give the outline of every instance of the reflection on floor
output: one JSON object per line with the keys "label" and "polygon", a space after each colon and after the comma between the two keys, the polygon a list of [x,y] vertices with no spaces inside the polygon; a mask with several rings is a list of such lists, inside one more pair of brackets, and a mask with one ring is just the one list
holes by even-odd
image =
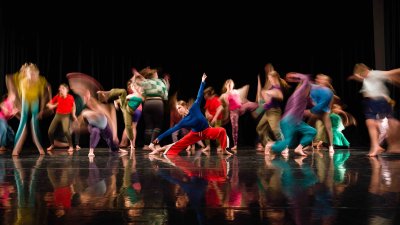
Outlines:
{"label": "reflection on floor", "polygon": [[324,150],[309,153],[308,157],[298,157],[291,155],[287,158],[266,156],[251,148],[238,149],[238,155],[230,156],[218,155],[215,151],[211,151],[211,155],[166,157],[162,155],[149,157],[148,152],[138,148],[134,154],[122,155],[108,153],[107,149],[95,149],[96,157],[89,157],[87,148],[70,154],[63,150],[56,150],[52,155],[38,156],[36,151],[27,149],[18,157],[12,157],[8,152],[0,156],[0,224],[180,224],[353,224],[400,224],[400,157],[393,155],[368,158],[366,149],[337,150],[332,157]]}

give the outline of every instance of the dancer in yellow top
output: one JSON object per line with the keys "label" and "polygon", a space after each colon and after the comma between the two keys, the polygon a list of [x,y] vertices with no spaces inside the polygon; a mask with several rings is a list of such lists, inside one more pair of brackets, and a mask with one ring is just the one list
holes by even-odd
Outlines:
{"label": "dancer in yellow top", "polygon": [[[39,75],[39,70],[36,64],[30,63],[25,63],[20,68],[19,72],[7,77],[7,84],[10,94],[15,95],[19,98],[16,102],[20,101],[21,113],[20,123],[15,138],[15,143],[12,155],[19,155],[24,143],[27,133],[26,125],[28,120],[29,110],[33,116],[31,117],[32,138],[41,155],[45,153],[40,142],[40,132],[38,119],[42,116],[46,101],[45,100],[46,96],[48,97],[47,81],[43,76]],[[40,108],[38,107],[40,102]]]}

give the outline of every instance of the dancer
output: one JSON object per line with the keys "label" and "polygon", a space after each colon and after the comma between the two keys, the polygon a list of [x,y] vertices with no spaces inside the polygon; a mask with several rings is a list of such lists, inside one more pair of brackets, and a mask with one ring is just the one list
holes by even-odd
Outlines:
{"label": "dancer", "polygon": [[143,69],[139,73],[133,68],[133,72],[138,78],[138,84],[143,87],[143,95],[145,96],[145,100],[143,106],[143,113],[145,125],[145,144],[143,148],[145,150],[151,150],[148,145],[158,136],[161,131],[162,126],[163,122],[164,112],[164,101],[168,99],[169,79],[169,75],[165,75],[163,79],[159,79],[158,76],[157,70],[148,67]]}
{"label": "dancer", "polygon": [[[132,132],[133,136],[132,143],[136,146],[137,129],[137,125],[141,117],[142,113],[142,102],[136,109],[134,112],[134,114],[132,116]],[[141,89],[138,85],[134,84],[132,85],[133,81],[134,83],[136,81],[129,80],[128,83],[128,87],[127,92],[128,90],[128,97],[130,94],[134,94],[135,92],[139,95],[136,96],[143,96],[141,95],[142,91]],[[126,130],[124,129],[119,146],[121,148],[127,147],[128,145],[128,138]],[[134,90],[133,88],[132,90],[132,86],[135,86]]]}
{"label": "dancer", "polygon": [[48,134],[50,142],[50,146],[47,149],[48,152],[54,149],[54,133],[56,129],[58,124],[61,123],[64,135],[67,138],[69,146],[68,151],[71,152],[74,150],[72,140],[71,134],[69,129],[70,127],[70,116],[72,116],[73,120],[77,122],[76,112],[76,108],[74,99],[72,95],[68,94],[69,90],[69,86],[64,83],[59,86],[59,94],[54,97],[47,105],[48,109],[53,109],[57,108],[56,110],[56,114],[52,121],[48,130]]}
{"label": "dancer", "polygon": [[[311,86],[308,75],[297,73],[290,73],[286,75],[286,80],[290,82],[300,82],[299,85],[293,94],[290,96],[286,105],[285,111],[280,122],[281,129],[284,137],[284,139],[276,142],[275,143],[271,142],[266,149],[266,154],[269,154],[270,146],[274,153],[281,153],[285,158],[289,154],[288,147],[297,146],[294,151],[297,155],[307,156],[303,151],[303,147],[311,143],[316,134],[316,130],[304,122],[303,121],[303,116],[307,105],[307,101],[310,91]],[[297,134],[301,135],[298,145],[295,141]]]}
{"label": "dancer", "polygon": [[39,68],[34,63],[26,63],[21,66],[20,71],[10,76],[9,74],[6,78],[7,80],[7,87],[10,93],[16,95],[16,105],[19,106],[19,101],[21,104],[21,118],[15,138],[14,148],[12,155],[18,156],[23,146],[27,133],[26,124],[27,126],[29,112],[31,112],[31,118],[32,138],[40,154],[45,154],[42,146],[40,142],[40,132],[38,119],[42,118],[47,98],[49,98],[48,87],[47,81],[43,76],[39,75]]}
{"label": "dancer", "polygon": [[[170,128],[171,128],[177,124],[183,119],[183,115],[179,114],[179,113],[176,106],[177,104],[177,93],[176,93],[170,98],[169,102],[170,108]],[[186,128],[182,128],[178,130],[177,130],[171,134],[172,140],[173,143],[178,141],[181,138],[188,134],[190,130]],[[186,152],[190,155],[194,153],[195,151],[195,144],[192,145],[187,147]],[[206,147],[202,141],[201,140],[197,142],[197,144],[202,147],[203,152]],[[193,103],[193,99],[190,99],[188,104],[188,108],[190,108],[191,104]],[[155,145],[149,145],[151,146],[151,150],[153,151],[156,149],[152,147]]]}
{"label": "dancer", "polygon": [[326,75],[319,74],[317,77],[317,84],[311,84],[310,96],[312,101],[313,107],[305,111],[305,116],[310,118],[309,124],[315,124],[315,120],[321,120],[325,128],[326,134],[328,135],[329,153],[334,154],[333,140],[333,136],[332,127],[330,116],[331,108],[334,98],[334,94],[332,90],[325,85],[319,85],[319,83],[327,83],[330,78]]}
{"label": "dancer", "polygon": [[228,105],[229,109],[230,118],[232,129],[232,134],[234,145],[231,150],[235,152],[237,151],[238,137],[238,128],[239,116],[243,115],[247,111],[253,111],[257,109],[258,105],[257,103],[248,101],[246,98],[247,96],[249,86],[247,85],[239,89],[234,89],[234,83],[232,79],[229,79],[225,81],[222,92],[223,93],[220,98],[223,101]]}
{"label": "dancer", "polygon": [[[88,126],[88,130],[90,134],[90,143],[89,152],[88,156],[95,156],[94,151],[100,139],[100,135],[107,143],[107,144],[112,152],[118,152],[119,149],[117,143],[114,142],[113,139],[112,131],[108,123],[107,117],[102,113],[98,111],[88,110],[90,109],[84,109],[81,114],[85,122],[87,122]],[[126,151],[122,153],[127,153]]]}
{"label": "dancer", "polygon": [[282,112],[281,107],[284,96],[283,91],[287,90],[289,86],[280,76],[276,71],[270,71],[267,76],[268,79],[264,88],[265,89],[260,92],[265,102],[264,107],[265,111],[256,128],[256,130],[261,140],[262,145],[264,149],[268,142],[273,141],[281,140],[281,130],[279,124],[281,118]]}
{"label": "dancer", "polygon": [[[215,127],[221,127],[222,125],[222,115],[223,107],[221,102],[219,98],[219,96],[217,96],[213,87],[207,87],[204,91],[204,98],[206,99],[206,103],[204,107],[205,111],[205,114],[210,126]],[[211,141],[207,140],[205,141],[207,146],[203,151],[209,151],[210,149],[210,142]],[[220,146],[218,146],[217,149],[218,152],[222,150]]]}
{"label": "dancer", "polygon": [[[115,107],[120,108],[122,112],[125,126],[125,131],[130,141],[130,146],[131,150],[135,150],[134,135],[132,127],[132,119],[135,114],[136,109],[140,106],[144,99],[141,91],[135,82],[131,82],[130,88],[133,90],[132,94],[127,95],[127,91],[124,89],[112,89],[109,91],[98,91],[99,99],[104,102],[114,101]],[[132,79],[135,80],[135,78]]]}
{"label": "dancer", "polygon": [[15,96],[14,95],[10,95],[1,102],[0,107],[0,151],[5,151],[7,146],[12,146],[14,142],[15,135],[13,129],[8,125],[7,121],[15,116],[19,111],[14,105]]}
{"label": "dancer", "polygon": [[153,144],[157,144],[164,138],[177,130],[181,129],[182,127],[191,128],[191,130],[188,134],[178,141],[174,143],[159,149],[154,150],[149,154],[155,154],[161,151],[165,150],[164,154],[171,155],[176,155],[184,149],[200,140],[209,139],[219,139],[224,154],[232,154],[226,150],[227,145],[228,141],[225,129],[221,127],[210,127],[206,119],[202,113],[200,109],[201,101],[203,97],[203,92],[205,85],[206,74],[204,73],[202,77],[202,81],[199,89],[197,97],[195,101],[190,109],[187,108],[187,103],[183,101],[178,101],[176,106],[179,114],[183,115],[184,117],[178,124],[163,133],[156,138],[153,142]]}
{"label": "dancer", "polygon": [[359,63],[354,66],[353,75],[349,76],[348,80],[355,80],[363,83],[361,91],[364,97],[363,106],[364,104],[364,112],[366,119],[366,124],[370,139],[370,149],[367,155],[371,157],[376,156],[383,152],[384,150],[379,144],[379,128],[381,120],[387,117],[390,131],[391,124],[393,125],[397,122],[393,117],[393,110],[391,104],[392,100],[389,96],[389,91],[385,84],[386,80],[398,85],[400,85],[399,81],[400,69],[395,69],[387,71],[380,71],[371,69],[363,63]]}

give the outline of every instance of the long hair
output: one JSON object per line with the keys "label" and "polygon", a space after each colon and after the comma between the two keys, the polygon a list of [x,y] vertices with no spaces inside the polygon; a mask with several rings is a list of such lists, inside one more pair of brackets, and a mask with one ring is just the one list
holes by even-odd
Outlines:
{"label": "long hair", "polygon": [[234,85],[234,81],[231,79],[227,79],[224,83],[224,85],[223,85],[221,93],[226,93],[227,91],[227,86],[229,83],[233,83]]}
{"label": "long hair", "polygon": [[283,79],[282,79],[277,71],[272,71],[267,74],[267,78],[264,87],[264,89],[268,90],[271,86],[271,83],[269,81],[268,76],[272,76],[273,78],[277,79],[280,87],[284,95],[286,95],[290,87],[290,85]]}

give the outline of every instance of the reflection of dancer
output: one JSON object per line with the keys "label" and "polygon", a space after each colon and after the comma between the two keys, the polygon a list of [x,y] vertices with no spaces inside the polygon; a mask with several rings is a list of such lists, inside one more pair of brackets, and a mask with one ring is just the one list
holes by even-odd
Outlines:
{"label": "reflection of dancer", "polygon": [[61,165],[54,160],[47,164],[47,171],[48,177],[54,190],[53,195],[54,193],[55,215],[59,218],[65,215],[71,208],[72,204],[72,200],[75,193],[73,188],[74,180],[77,174],[77,170],[73,167],[72,162],[72,158],[68,158],[63,161]]}
{"label": "reflection of dancer", "polygon": [[175,177],[170,174],[171,170],[159,170],[159,175],[170,182],[178,185],[184,191],[186,196],[177,196],[176,203],[177,207],[185,208],[189,204],[196,212],[196,214],[199,224],[205,224],[205,219],[203,210],[205,206],[206,202],[207,186],[214,182],[225,182],[227,177],[227,163],[225,159],[221,159],[216,168],[206,169],[199,167],[178,155],[173,155],[169,156],[164,156],[165,158],[161,160],[173,165],[185,174],[183,177]]}
{"label": "reflection of dancer", "polygon": [[[160,140],[174,132],[184,127],[191,128],[191,131],[184,137],[178,141],[168,146],[163,154],[173,155],[177,155],[182,150],[195,143],[200,140],[209,139],[218,139],[225,154],[231,154],[226,149],[228,142],[225,128],[219,127],[210,127],[207,120],[202,113],[200,109],[200,104],[203,97],[203,92],[205,85],[206,74],[203,74],[201,83],[196,100],[195,101],[190,109],[187,108],[187,103],[183,101],[179,101],[176,106],[179,113],[185,117],[176,125],[163,133],[156,138],[153,142],[154,144],[158,144]],[[155,150],[150,154],[154,154],[159,151],[164,150],[163,148]]]}
{"label": "reflection of dancer", "polygon": [[307,104],[307,98],[309,94],[310,90],[310,85],[309,76],[297,73],[288,73],[286,79],[290,82],[301,82],[297,88],[294,93],[290,96],[286,105],[285,111],[280,122],[281,129],[284,137],[284,139],[274,143],[271,148],[273,152],[278,153],[282,153],[282,155],[288,155],[288,147],[295,146],[298,144],[294,141],[298,133],[301,137],[299,143],[295,149],[294,152],[299,155],[306,155],[303,151],[303,147],[310,144],[316,134],[316,130],[312,127],[307,124],[302,120]]}
{"label": "reflection of dancer", "polygon": [[28,121],[29,112],[31,112],[32,138],[40,154],[45,154],[42,146],[40,142],[40,132],[38,119],[41,118],[46,102],[45,98],[48,97],[47,92],[47,82],[45,78],[39,74],[39,69],[34,63],[25,63],[20,69],[20,71],[11,76],[7,76],[7,86],[10,92],[12,92],[19,97],[22,105],[21,108],[21,117],[19,126],[15,138],[15,143],[12,155],[19,155],[24,143],[27,133],[26,125]]}
{"label": "reflection of dancer", "polygon": [[281,175],[281,179],[282,191],[288,199],[291,206],[293,219],[295,222],[295,224],[310,224],[311,212],[310,207],[306,207],[311,204],[307,193],[309,193],[309,189],[315,185],[318,181],[317,177],[312,169],[309,165],[302,165],[300,171],[302,175],[302,180],[295,177],[294,171],[299,172],[291,167],[287,161],[277,158],[271,161],[272,165],[278,168],[282,171]]}
{"label": "reflection of dancer", "polygon": [[[14,170],[14,174],[17,191],[18,209],[17,207],[16,224],[32,224],[38,210],[35,206],[36,194],[38,193],[36,189],[39,182],[38,168],[41,166],[44,156],[42,155],[37,158],[34,166],[30,169],[23,168],[21,161],[18,157],[13,157]],[[30,172],[30,175],[26,174]]]}
{"label": "reflection of dancer", "polygon": [[123,201],[124,205],[128,210],[129,216],[136,216],[136,217],[141,215],[144,207],[144,203],[143,198],[141,193],[142,189],[141,183],[139,177],[136,167],[136,158],[134,154],[131,154],[131,156],[128,160],[128,156],[121,157],[124,168],[123,182],[121,186],[119,194]]}
{"label": "reflection of dancer", "polygon": [[368,220],[369,224],[398,224],[399,220],[398,219],[398,201],[400,181],[400,175],[398,169],[400,165],[400,160],[391,159],[387,159],[383,157],[375,158],[377,157],[370,157],[371,171],[371,177],[369,186],[368,191],[369,191],[368,200],[369,211]]}

